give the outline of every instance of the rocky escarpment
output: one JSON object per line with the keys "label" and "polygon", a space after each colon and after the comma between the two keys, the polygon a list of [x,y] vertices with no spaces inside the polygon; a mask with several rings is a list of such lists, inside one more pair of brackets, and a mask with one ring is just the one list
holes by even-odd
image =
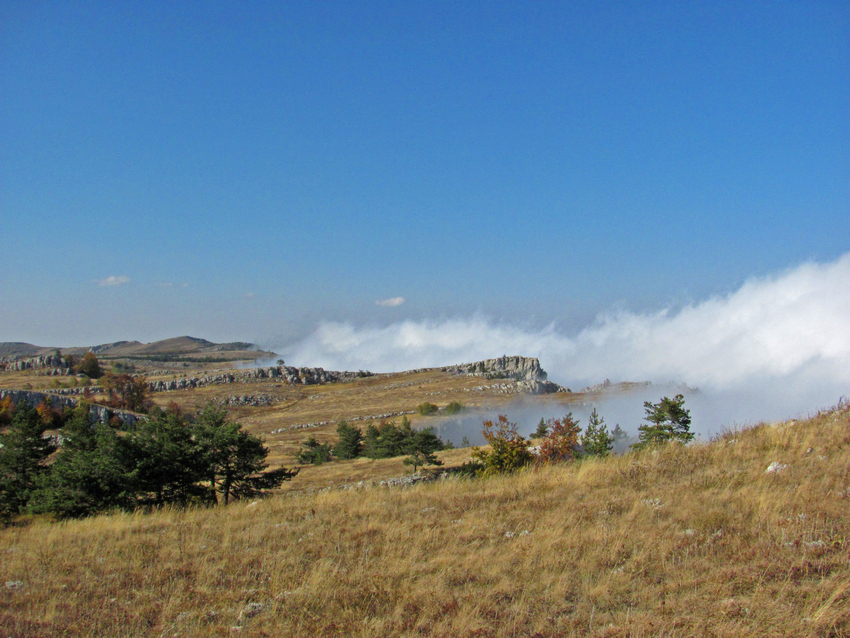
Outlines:
{"label": "rocky escarpment", "polygon": [[35,370],[44,370],[44,373],[49,376],[58,376],[71,374],[71,364],[60,356],[52,355],[34,357],[22,357],[18,356],[4,357],[0,358],[0,370],[4,370],[8,372],[14,371]]}
{"label": "rocky escarpment", "polygon": [[[185,377],[166,380],[149,381],[148,385],[150,392],[165,392],[236,383],[246,383],[265,380],[278,381],[293,385],[312,385],[345,382],[349,382],[359,378],[373,376],[371,372],[364,371],[352,372],[327,371],[321,368],[298,368],[286,366],[275,366],[271,367],[255,368],[199,376]],[[78,395],[86,392],[83,386],[73,388],[57,388],[54,393],[64,395]],[[104,392],[101,386],[90,386],[89,391],[95,394]]]}
{"label": "rocky escarpment", "polygon": [[463,374],[481,376],[492,378],[507,378],[519,381],[547,381],[547,374],[541,367],[537,358],[517,356],[503,356],[498,358],[469,363],[443,367],[443,371],[455,374]]}
{"label": "rocky escarpment", "polygon": [[463,374],[471,376],[479,376],[489,379],[510,379],[514,383],[502,384],[498,389],[500,393],[512,394],[516,393],[536,395],[560,392],[571,392],[570,389],[547,380],[547,373],[542,368],[537,358],[517,356],[504,356],[494,359],[489,359],[477,362],[444,367],[441,370],[454,374]]}
{"label": "rocky escarpment", "polygon": [[[68,407],[72,408],[77,405],[77,400],[66,396],[58,396],[53,394],[23,390],[0,389],[0,401],[9,397],[14,405],[24,404],[34,407],[44,402],[48,403],[51,407],[60,409]],[[132,412],[110,408],[96,404],[89,404],[89,409],[93,422],[98,421],[102,423],[107,423],[114,417],[118,417],[127,429],[132,429],[140,419],[146,418]]]}
{"label": "rocky escarpment", "polygon": [[199,377],[189,377],[178,379],[154,381],[149,383],[150,390],[156,392],[170,391],[233,383],[240,383],[262,380],[275,380],[294,385],[311,385],[344,382],[349,382],[359,378],[372,376],[371,372],[327,371],[322,368],[298,368],[287,366],[268,367],[254,368]]}

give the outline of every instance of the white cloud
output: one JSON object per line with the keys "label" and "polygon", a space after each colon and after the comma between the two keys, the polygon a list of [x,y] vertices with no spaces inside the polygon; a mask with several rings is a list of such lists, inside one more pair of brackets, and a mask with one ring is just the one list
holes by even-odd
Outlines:
{"label": "white cloud", "polygon": [[383,300],[377,300],[375,305],[386,307],[396,307],[402,305],[406,301],[404,297],[396,297]]}
{"label": "white cloud", "polygon": [[123,276],[110,276],[104,279],[97,280],[98,286],[116,286],[124,284],[129,282],[131,278],[121,275]]}
{"label": "white cloud", "polygon": [[841,394],[850,394],[850,253],[829,264],[807,263],[774,276],[751,279],[732,294],[714,297],[678,310],[667,309],[652,313],[615,312],[598,317],[595,323],[570,336],[551,326],[539,330],[498,322],[479,316],[455,319],[402,321],[383,327],[357,327],[348,323],[324,322],[302,342],[285,349],[287,361],[330,369],[369,369],[373,371],[392,371],[472,361],[508,354],[536,356],[554,381],[579,388],[603,380],[650,380],[654,383],[681,382],[745,400],[748,394],[773,397],[778,404],[809,409],[836,402]]}

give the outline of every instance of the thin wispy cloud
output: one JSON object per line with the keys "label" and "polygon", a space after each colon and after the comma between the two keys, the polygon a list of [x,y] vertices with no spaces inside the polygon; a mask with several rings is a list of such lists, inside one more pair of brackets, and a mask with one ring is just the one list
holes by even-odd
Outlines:
{"label": "thin wispy cloud", "polygon": [[396,297],[382,300],[377,300],[375,303],[376,305],[384,307],[395,307],[403,305],[406,301],[404,297]]}
{"label": "thin wispy cloud", "polygon": [[122,275],[123,276],[110,276],[104,279],[97,280],[97,284],[102,287],[117,286],[125,284],[130,282],[130,278]]}

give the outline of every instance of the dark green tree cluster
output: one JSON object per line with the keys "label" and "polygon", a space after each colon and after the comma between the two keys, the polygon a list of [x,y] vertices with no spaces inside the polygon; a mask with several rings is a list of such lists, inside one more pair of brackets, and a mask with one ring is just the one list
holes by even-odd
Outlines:
{"label": "dark green tree cluster", "polygon": [[176,408],[156,409],[131,432],[122,437],[110,424],[93,423],[87,406],[79,405],[61,429],[62,444],[54,462],[48,466],[43,461],[57,449],[51,439],[44,438],[45,422],[37,410],[22,406],[16,409],[9,429],[0,439],[0,510],[5,519],[23,512],[50,513],[59,518],[79,517],[113,509],[129,510],[173,504],[182,505],[227,503],[232,500],[257,496],[293,477],[298,471],[284,468],[269,470],[265,461],[268,452],[261,439],[244,431],[239,423],[227,421],[225,410],[210,405],[191,418]]}
{"label": "dark green tree cluster", "polygon": [[434,433],[433,428],[413,429],[408,419],[404,416],[400,425],[390,422],[383,422],[378,426],[369,423],[364,432],[344,421],[340,421],[337,426],[338,441],[333,446],[329,443],[319,444],[312,435],[303,444],[297,460],[302,463],[319,464],[333,459],[340,460],[348,460],[363,456],[374,459],[408,456],[406,464],[413,465],[415,470],[426,465],[442,465],[433,453],[445,449],[445,443]]}
{"label": "dark green tree cluster", "polygon": [[306,441],[302,443],[302,448],[297,456],[297,461],[302,464],[310,464],[319,465],[332,460],[333,446],[328,443],[319,443],[314,436],[310,436]]}

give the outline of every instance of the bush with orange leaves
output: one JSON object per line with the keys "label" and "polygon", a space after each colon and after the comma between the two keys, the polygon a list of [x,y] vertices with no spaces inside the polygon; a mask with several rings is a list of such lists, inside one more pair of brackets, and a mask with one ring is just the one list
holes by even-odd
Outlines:
{"label": "bush with orange leaves", "polygon": [[538,456],[538,463],[544,464],[562,462],[574,459],[579,456],[579,450],[578,437],[581,431],[578,421],[572,417],[572,413],[569,413],[561,419],[549,419],[546,423],[548,430],[547,436],[543,439]]}
{"label": "bush with orange leaves", "polygon": [[534,456],[528,448],[528,441],[516,431],[517,424],[509,421],[506,415],[499,415],[496,423],[490,420],[483,422],[483,435],[490,447],[489,451],[474,446],[471,454],[473,459],[482,466],[478,473],[485,476],[497,474],[511,473],[528,465],[534,460]]}
{"label": "bush with orange leaves", "polygon": [[15,407],[11,397],[7,395],[4,399],[0,400],[0,427],[5,427],[11,424],[12,418],[14,413]]}

